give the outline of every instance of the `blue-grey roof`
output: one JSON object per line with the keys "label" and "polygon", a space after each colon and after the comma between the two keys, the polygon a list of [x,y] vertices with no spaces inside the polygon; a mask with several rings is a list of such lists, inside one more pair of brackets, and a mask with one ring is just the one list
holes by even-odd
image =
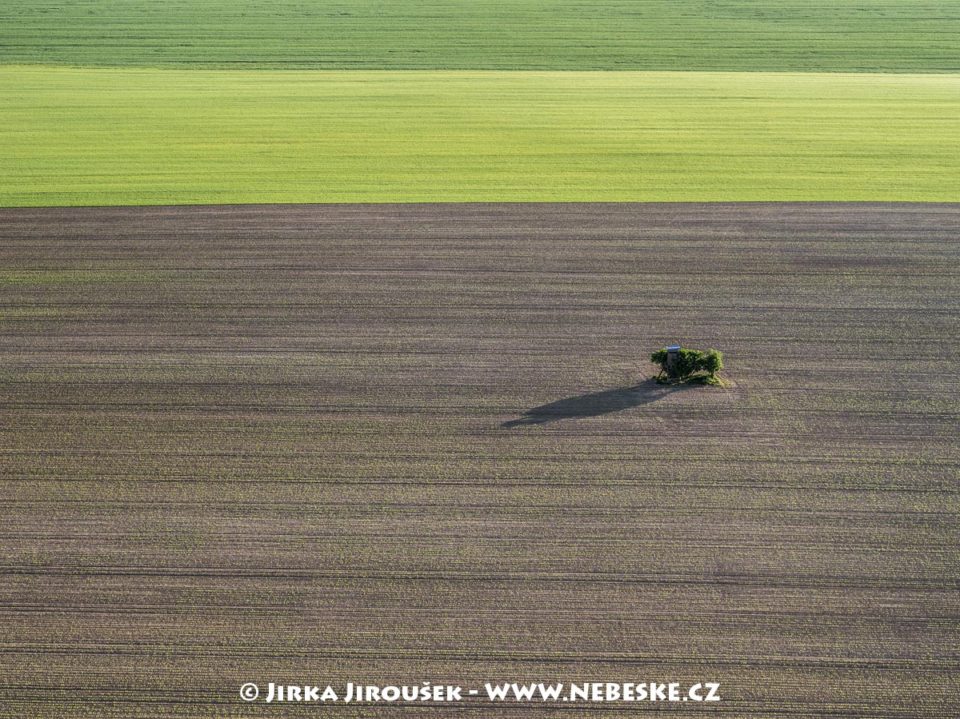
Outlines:
{"label": "blue-grey roof", "polygon": [[681,349],[681,345],[672,345],[665,348],[669,351],[676,351]]}

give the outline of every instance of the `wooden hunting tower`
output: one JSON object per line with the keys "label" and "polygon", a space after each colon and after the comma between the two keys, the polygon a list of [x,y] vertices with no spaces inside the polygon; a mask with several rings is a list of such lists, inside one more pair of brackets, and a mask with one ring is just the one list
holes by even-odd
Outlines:
{"label": "wooden hunting tower", "polygon": [[670,374],[677,361],[681,347],[678,345],[673,345],[666,347],[667,356],[666,361],[666,369]]}

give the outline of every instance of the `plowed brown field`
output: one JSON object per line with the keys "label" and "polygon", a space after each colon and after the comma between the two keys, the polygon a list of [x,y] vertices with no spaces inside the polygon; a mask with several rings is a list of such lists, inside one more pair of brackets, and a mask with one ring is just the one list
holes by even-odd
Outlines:
{"label": "plowed brown field", "polygon": [[[0,717],[441,717],[602,717],[667,712],[672,717],[946,717],[960,715],[960,486],[960,330],[960,204],[493,205],[362,205],[0,210]],[[449,682],[479,688],[488,682],[717,681],[723,701],[713,705],[493,703],[477,698],[449,707],[245,704],[237,690],[249,681],[316,684]],[[672,341],[724,350],[730,387],[666,390],[650,382],[649,352]]]}

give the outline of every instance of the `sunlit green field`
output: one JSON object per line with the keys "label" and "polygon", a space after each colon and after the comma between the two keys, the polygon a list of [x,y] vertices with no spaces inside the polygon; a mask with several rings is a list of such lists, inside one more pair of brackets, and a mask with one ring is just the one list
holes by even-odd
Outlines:
{"label": "sunlit green field", "polygon": [[866,200],[947,201],[960,199],[960,77],[948,75],[495,72],[227,71],[8,67],[0,69],[0,206],[190,203],[443,201]]}

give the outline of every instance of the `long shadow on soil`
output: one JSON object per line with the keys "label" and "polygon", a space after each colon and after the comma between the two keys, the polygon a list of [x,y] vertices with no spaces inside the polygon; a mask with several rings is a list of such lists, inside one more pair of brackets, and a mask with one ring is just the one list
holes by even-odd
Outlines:
{"label": "long shadow on soil", "polygon": [[687,384],[664,386],[650,379],[635,386],[617,388],[565,398],[524,411],[521,417],[503,423],[500,427],[509,428],[520,426],[544,424],[560,420],[592,417],[620,411],[654,402],[674,393],[688,389],[693,385]]}

